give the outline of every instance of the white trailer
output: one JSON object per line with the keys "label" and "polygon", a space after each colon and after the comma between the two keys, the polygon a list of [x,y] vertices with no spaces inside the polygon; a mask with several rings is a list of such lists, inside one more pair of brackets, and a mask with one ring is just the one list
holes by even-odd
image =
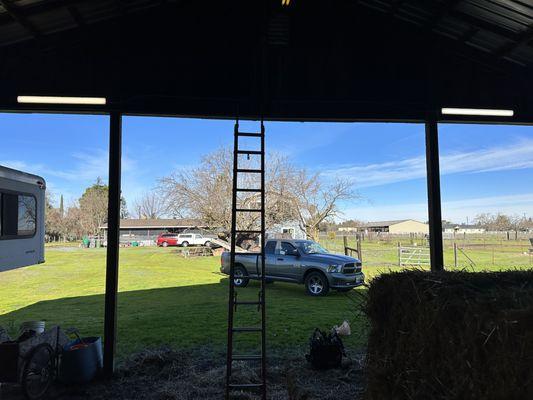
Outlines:
{"label": "white trailer", "polygon": [[0,272],[44,262],[45,208],[45,191],[46,187],[45,180],[41,177],[0,166]]}

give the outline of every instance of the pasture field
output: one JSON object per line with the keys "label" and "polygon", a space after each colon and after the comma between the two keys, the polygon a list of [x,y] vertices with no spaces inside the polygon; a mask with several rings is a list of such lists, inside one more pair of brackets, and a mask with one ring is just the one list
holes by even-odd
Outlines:
{"label": "pasture field", "polygon": [[[226,340],[227,292],[227,278],[219,273],[220,257],[182,258],[174,248],[121,248],[120,257],[118,316],[118,352],[120,357],[145,348],[154,348],[167,345],[179,348],[205,347],[223,351]],[[76,326],[83,335],[103,335],[105,271],[105,249],[81,249],[75,246],[55,245],[46,248],[46,263],[39,265],[0,273],[0,324],[15,334],[20,323],[27,320],[43,319],[48,325],[59,324],[65,327]],[[345,320],[351,321],[352,335],[345,340],[347,347],[355,349],[364,346],[366,339],[366,321],[360,310],[360,304],[367,289],[359,288],[348,294],[333,292],[325,298],[313,298],[306,295],[303,286],[276,282],[267,286],[267,306],[268,346],[278,349],[306,347],[311,333],[315,327],[326,329]],[[496,247],[489,245],[463,246],[465,253],[475,262],[474,266],[464,257],[459,257],[460,267],[469,270],[496,270],[532,267],[530,256],[522,254],[528,247],[527,243],[511,242]],[[366,241],[362,244],[364,269],[367,281],[379,274],[401,269],[397,266],[397,246],[395,241]],[[258,314],[255,309],[239,309],[238,315],[242,320],[236,323],[245,326],[256,324]],[[247,288],[240,291],[242,300],[255,300],[258,293],[258,283],[252,282]],[[342,252],[342,238],[321,240],[322,245],[335,252]],[[248,349],[256,341],[247,333],[238,345]],[[453,264],[453,248],[446,242],[445,259],[447,265]]]}
{"label": "pasture field", "polygon": [[[533,267],[533,255],[529,255],[530,242],[526,240],[505,240],[501,238],[488,237],[484,238],[475,237],[457,238],[456,243],[458,247],[458,269],[465,269],[474,271],[485,270],[495,270]],[[398,267],[398,242],[405,246],[423,246],[427,243],[421,239],[412,240],[408,238],[392,238],[384,240],[362,240],[362,246],[363,263],[367,270],[376,268],[380,271],[384,269]],[[334,238],[320,237],[320,243],[329,250],[340,253],[344,253],[343,240],[340,236]],[[444,263],[448,270],[454,270],[454,261],[453,240],[447,238],[444,242]],[[348,236],[348,246],[355,248],[356,244],[355,237]]]}
{"label": "pasture field", "polygon": [[[204,347],[223,350],[226,344],[228,279],[219,273],[220,257],[183,258],[172,248],[121,248],[120,258],[118,316],[118,354],[123,356],[147,347],[154,348],[168,345],[181,348]],[[38,265],[0,273],[0,325],[6,327],[14,334],[22,321],[44,319],[49,327],[55,323],[65,327],[75,326],[85,335],[103,335],[105,264],[105,249],[81,249],[74,247],[53,246],[46,249],[46,263]],[[313,298],[306,295],[303,286],[275,282],[267,286],[268,334],[268,345],[280,349],[306,345],[314,327],[328,329],[346,319],[352,323],[352,334],[346,341],[346,345],[357,349],[365,343],[365,321],[359,310],[360,297],[355,294],[348,295],[335,292],[324,298]],[[241,326],[253,325],[258,315],[257,310],[248,308],[238,309]],[[247,288],[240,290],[241,300],[256,300],[259,289],[258,283],[252,282]],[[250,334],[244,334],[240,345],[246,348],[257,342]],[[357,293],[365,291],[358,288]]]}

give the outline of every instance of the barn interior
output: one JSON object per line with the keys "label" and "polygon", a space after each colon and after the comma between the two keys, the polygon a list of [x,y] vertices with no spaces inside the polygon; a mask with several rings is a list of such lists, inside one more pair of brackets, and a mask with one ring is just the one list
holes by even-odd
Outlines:
{"label": "barn interior", "polygon": [[121,182],[121,121],[123,115],[166,116],[275,121],[372,121],[425,123],[426,133],[428,200],[432,271],[443,270],[438,133],[439,122],[526,124],[533,122],[533,6],[522,0],[332,0],[327,2],[294,0],[234,1],[229,2],[174,0],[0,0],[0,108],[3,112],[30,113],[35,112],[104,114],[110,116],[109,176],[110,199],[106,282],[104,368],[109,377],[114,372],[119,254],[118,232]]}

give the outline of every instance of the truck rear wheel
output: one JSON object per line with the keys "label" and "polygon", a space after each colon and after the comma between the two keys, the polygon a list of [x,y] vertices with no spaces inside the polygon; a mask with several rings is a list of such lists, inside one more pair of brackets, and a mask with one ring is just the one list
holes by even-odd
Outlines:
{"label": "truck rear wheel", "polygon": [[239,266],[236,266],[234,272],[234,285],[237,287],[245,287],[248,285],[249,281],[248,275],[246,271],[243,267]]}
{"label": "truck rear wheel", "polygon": [[312,296],[325,296],[329,291],[329,284],[326,277],[322,273],[318,272],[312,272],[305,278],[305,285],[307,293]]}

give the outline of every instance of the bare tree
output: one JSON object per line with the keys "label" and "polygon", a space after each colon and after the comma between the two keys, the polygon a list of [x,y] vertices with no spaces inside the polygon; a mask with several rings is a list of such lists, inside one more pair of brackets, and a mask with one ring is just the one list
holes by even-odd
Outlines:
{"label": "bare tree", "polygon": [[144,219],[155,219],[159,218],[164,214],[166,210],[166,206],[164,201],[160,194],[154,191],[144,193],[140,198],[139,198],[134,202],[133,206],[134,214],[135,218]]}
{"label": "bare tree", "polygon": [[292,183],[292,198],[294,202],[294,208],[297,210],[299,223],[302,230],[307,233],[308,237],[317,240],[319,231],[319,227],[322,222],[329,221],[340,215],[339,202],[347,200],[353,200],[358,196],[353,190],[353,184],[349,181],[345,179],[338,179],[330,183],[326,183],[321,179],[319,174],[310,175],[304,170],[297,173]]}
{"label": "bare tree", "polygon": [[[298,221],[302,230],[313,238],[320,223],[339,214],[338,201],[354,198],[349,181],[340,180],[329,184],[324,183],[318,174],[310,175],[305,170],[297,169],[284,157],[275,154],[268,156],[265,183],[265,214],[267,227],[289,221]],[[220,228],[228,235],[231,227],[232,167],[233,151],[228,148],[223,148],[203,157],[199,166],[188,171],[180,170],[160,180],[158,188],[162,194],[169,212],[177,216],[186,217],[198,217],[211,227]],[[249,230],[258,229],[260,214],[252,212],[238,213],[238,229]],[[238,202],[240,208],[258,209],[260,205],[260,193],[239,192]],[[239,178],[238,187],[243,188],[260,188],[259,174],[248,174]],[[258,158],[242,156],[239,164],[244,168],[257,167]]]}

